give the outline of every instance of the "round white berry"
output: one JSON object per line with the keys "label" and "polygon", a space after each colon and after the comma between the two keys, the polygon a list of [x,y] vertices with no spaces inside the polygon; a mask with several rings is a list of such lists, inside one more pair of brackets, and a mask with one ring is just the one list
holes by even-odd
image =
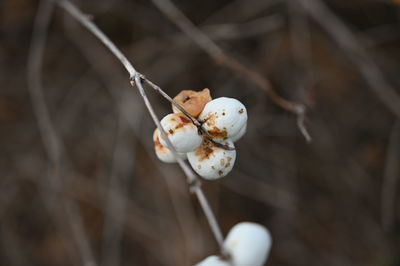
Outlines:
{"label": "round white berry", "polygon": [[223,245],[224,249],[230,254],[233,265],[238,266],[261,266],[265,264],[272,244],[272,239],[268,230],[263,226],[255,223],[247,222],[243,222],[236,225],[231,229],[226,238]]}
{"label": "round white berry", "polygon": [[[167,163],[174,163],[177,161],[175,157],[171,151],[166,147],[161,144],[159,140],[158,133],[158,129],[156,129],[153,134],[153,139],[155,147],[155,152],[158,158],[159,159],[164,162]],[[186,153],[178,153],[180,157],[184,160],[188,158],[187,157]]]}
{"label": "round white berry", "polygon": [[234,142],[238,141],[239,139],[243,137],[247,130],[247,123],[246,123],[237,134],[231,137],[231,140]]}
{"label": "round white berry", "polygon": [[[205,138],[203,142],[199,148],[187,154],[189,162],[194,170],[202,177],[206,179],[211,180],[217,179],[225,176],[231,171],[235,162],[236,156],[236,150],[227,150],[221,147],[218,147],[216,144]],[[220,143],[233,148],[234,148],[233,142],[229,139],[228,139]]]}
{"label": "round white berry", "polygon": [[[167,134],[169,139],[178,153],[186,153],[194,150],[199,147],[203,139],[201,135],[199,134],[198,129],[192,122],[191,120],[181,113],[173,113],[166,116],[161,120],[161,124],[164,130]],[[164,138],[162,137],[160,132],[158,132],[160,142],[163,146],[168,147],[166,142]]]}
{"label": "round white berry", "polygon": [[213,139],[218,140],[223,140],[239,134],[243,127],[245,127],[247,122],[247,111],[244,105],[239,101],[233,98],[221,97],[213,100],[207,103],[204,108],[199,117],[199,120],[203,123],[203,127]]}
{"label": "round white berry", "polygon": [[195,265],[196,266],[230,266],[230,264],[228,262],[221,259],[217,256],[213,255],[208,257],[207,258]]}

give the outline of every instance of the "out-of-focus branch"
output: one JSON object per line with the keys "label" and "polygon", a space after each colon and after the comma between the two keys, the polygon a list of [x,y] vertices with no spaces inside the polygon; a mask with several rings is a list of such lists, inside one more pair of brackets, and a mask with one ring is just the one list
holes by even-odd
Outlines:
{"label": "out-of-focus branch", "polygon": [[247,67],[234,58],[229,55],[197,27],[169,0],[152,0],[162,13],[163,13],[174,23],[203,50],[218,63],[226,67],[249,80],[265,91],[275,104],[282,108],[295,114],[298,116],[298,125],[302,133],[308,142],[312,140],[304,125],[304,120],[306,112],[306,108],[303,104],[292,102],[280,96],[273,88],[269,80],[259,73],[252,70]]}
{"label": "out-of-focus branch", "polygon": [[[34,113],[37,119],[41,138],[45,147],[45,151],[50,162],[46,182],[43,182],[43,186],[41,190],[45,202],[54,216],[56,223],[64,234],[71,234],[81,258],[81,263],[86,266],[94,266],[96,263],[92,254],[89,244],[78,209],[75,204],[66,197],[62,193],[65,188],[61,173],[62,145],[50,117],[44,97],[41,75],[45,46],[47,39],[48,30],[54,9],[54,4],[46,0],[42,0],[39,5],[38,11],[35,20],[31,44],[29,52],[27,71],[28,71],[28,86]],[[46,185],[52,188],[52,192],[49,193],[43,189]],[[57,216],[62,212],[66,215],[66,221]],[[65,221],[70,232],[65,231],[63,224]],[[61,208],[56,204],[61,202]]]}
{"label": "out-of-focus branch", "polygon": [[[103,235],[104,240],[102,248],[102,265],[120,265],[120,242],[123,234],[125,213],[126,213],[128,180],[131,173],[134,167],[135,156],[133,151],[134,147],[127,146],[123,140],[124,136],[127,131],[127,124],[123,117],[122,111],[118,109],[118,114],[116,138],[114,145],[114,149],[113,153],[110,179],[108,184],[109,190],[107,194]],[[121,197],[116,197],[109,191],[114,188]]]}
{"label": "out-of-focus branch", "polygon": [[[122,53],[106,35],[93,23],[86,17],[69,1],[65,0],[62,0],[57,3],[66,10],[76,19],[96,36],[116,57],[118,59],[128,72],[130,76],[132,86],[135,86],[136,77],[140,77],[140,81],[144,81],[159,93],[173,105],[175,106],[196,125],[201,133],[206,136],[217,146],[227,150],[234,150],[234,148],[228,146],[214,141],[210,136],[207,131],[203,129],[201,123],[187,112],[178,104],[166,93],[158,86],[154,83],[149,80],[142,74],[138,72]],[[183,160],[178,159],[178,164]],[[161,130],[160,129],[161,134],[165,137]]]}
{"label": "out-of-focus branch", "polygon": [[43,61],[43,57],[45,46],[47,39],[47,33],[54,7],[53,3],[43,0],[40,3],[36,17],[34,27],[27,65],[28,87],[31,99],[33,110],[39,125],[40,135],[42,137],[42,141],[45,146],[45,150],[55,169],[59,168],[61,149],[57,135],[51,121],[45,102],[42,87],[41,72]]}
{"label": "out-of-focus branch", "polygon": [[383,180],[381,195],[381,219],[383,228],[388,231],[392,228],[394,223],[396,190],[397,189],[398,177],[400,173],[400,168],[398,164],[400,157],[400,121],[398,118],[393,127],[389,142],[387,148],[386,164],[384,169]]}
{"label": "out-of-focus branch", "polygon": [[[99,39],[117,58],[129,73],[132,87],[136,87],[139,91],[148,110],[152,118],[158,129],[167,142],[167,147],[171,150],[179,165],[185,174],[188,182],[192,191],[197,197],[210,226],[216,240],[220,247],[222,253],[225,253],[222,249],[223,236],[221,230],[208,202],[201,188],[201,182],[193,171],[179,156],[161,125],[159,120],[149,100],[148,99],[142,84],[143,80],[145,82],[155,89],[174,104],[182,111],[186,114],[183,109],[170,98],[161,88],[150,81],[137,71],[121,52],[104,33],[77,8],[69,0],[62,0],[57,2],[62,8],[79,22]],[[188,115],[188,117],[193,118]]]}
{"label": "out-of-focus branch", "polygon": [[283,27],[284,25],[284,20],[282,16],[278,15],[271,15],[265,17],[259,18],[245,23],[237,24],[225,24],[209,25],[200,27],[200,29],[208,35],[211,39],[216,40],[227,40],[251,37],[258,35],[265,34],[273,31]]}
{"label": "out-of-focus branch", "polygon": [[385,79],[383,74],[364,49],[346,26],[322,1],[316,0],[301,0],[300,3],[310,16],[326,30],[342,48],[348,56],[348,57],[358,68],[358,69],[368,83],[372,90],[378,97],[396,116],[400,117],[400,97],[396,91]]}

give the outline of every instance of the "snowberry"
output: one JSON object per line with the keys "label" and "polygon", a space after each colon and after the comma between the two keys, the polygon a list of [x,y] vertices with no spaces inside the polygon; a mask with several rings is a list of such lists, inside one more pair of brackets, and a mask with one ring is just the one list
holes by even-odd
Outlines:
{"label": "snowberry", "polygon": [[[203,142],[199,148],[187,154],[189,162],[194,170],[201,176],[206,179],[212,180],[217,179],[223,177],[229,173],[232,169],[235,162],[236,156],[236,150],[227,150],[221,147],[218,147],[216,144],[205,138]],[[229,139],[227,139],[221,143],[230,147],[234,149],[234,143]]]}
{"label": "snowberry", "polygon": [[236,225],[231,229],[226,238],[223,245],[226,251],[230,254],[233,265],[238,266],[262,266],[266,262],[272,243],[272,239],[268,230],[263,226],[255,223],[247,222],[243,222]]}
{"label": "snowberry", "polygon": [[[163,128],[167,134],[169,139],[175,148],[177,152],[182,153],[186,153],[194,150],[199,147],[202,141],[202,136],[199,134],[198,129],[192,122],[191,120],[181,113],[173,113],[166,116],[161,120],[161,124]],[[160,143],[167,148],[167,144],[164,138],[162,137],[160,132],[158,132]]]}
{"label": "snowberry", "polygon": [[245,106],[239,101],[235,99],[231,98],[224,97],[220,97],[213,100],[207,103],[199,116],[199,120],[203,123],[203,127],[214,140],[223,140],[234,136],[240,133],[246,125],[247,121],[247,112]]}
{"label": "snowberry", "polygon": [[[172,152],[166,147],[161,144],[159,140],[158,133],[158,129],[156,129],[153,134],[153,139],[155,147],[155,152],[158,158],[162,161],[166,163],[173,163],[177,161]],[[187,157],[186,153],[179,153],[179,155],[183,160],[187,159]]]}
{"label": "snowberry", "polygon": [[212,255],[214,256],[210,256],[205,259],[194,266],[230,266],[230,263],[226,262],[228,261],[221,260],[218,256]]}
{"label": "snowberry", "polygon": [[[174,97],[174,101],[179,104],[182,108],[192,116],[197,118],[204,108],[204,107],[208,102],[212,100],[209,89],[206,88],[201,91],[185,90],[181,91],[178,95]],[[172,105],[172,106],[174,113],[179,113],[181,112],[176,106]]]}
{"label": "snowberry", "polygon": [[238,141],[246,132],[247,128],[247,124],[245,124],[237,134],[231,137],[231,140],[234,142]]}

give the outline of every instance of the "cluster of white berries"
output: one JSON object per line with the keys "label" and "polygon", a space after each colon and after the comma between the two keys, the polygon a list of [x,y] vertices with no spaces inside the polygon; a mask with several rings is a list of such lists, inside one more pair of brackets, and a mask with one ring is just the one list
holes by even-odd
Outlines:
{"label": "cluster of white berries", "polygon": [[259,224],[247,222],[242,222],[233,227],[228,234],[223,244],[223,248],[229,255],[229,257],[225,259],[214,255],[208,257],[194,266],[232,266],[230,265],[239,266],[261,266],[265,264],[272,244],[272,239],[268,230]]}
{"label": "cluster of white berries", "polygon": [[[226,176],[232,169],[236,159],[236,152],[234,143],[246,133],[247,123],[247,110],[241,102],[233,98],[221,97],[212,100],[208,88],[198,92],[189,90],[185,90],[178,94],[174,99],[187,113],[201,123],[201,130],[184,114],[176,107],[172,105],[173,113],[167,115],[161,120],[161,124],[170,141],[182,159],[187,159],[195,172],[205,179],[213,180]],[[248,222],[236,224],[229,232],[223,244],[224,251],[229,255],[226,259],[214,255],[208,257],[195,266],[262,266],[266,262],[272,243],[269,231],[261,225]],[[157,128],[153,135],[156,155],[162,161],[168,163],[176,162],[174,155],[167,147],[166,141]]]}
{"label": "cluster of white berries", "polygon": [[[234,147],[234,142],[238,140],[245,134],[247,126],[247,111],[244,105],[236,99],[224,97],[217,98],[212,100],[208,88],[198,92],[189,90],[185,90],[178,94],[174,99],[185,111],[200,122],[204,131],[206,131],[208,136],[203,136],[197,127],[187,116],[179,111],[179,109],[173,106],[174,113],[169,114],[161,120],[161,124],[172,144],[183,160],[187,158],[194,171],[204,178],[211,180],[220,178],[225,176],[232,170],[236,157],[236,151]],[[162,162],[172,163],[176,161],[171,151],[167,148],[167,144],[160,132],[156,129],[153,136],[157,156]]]}

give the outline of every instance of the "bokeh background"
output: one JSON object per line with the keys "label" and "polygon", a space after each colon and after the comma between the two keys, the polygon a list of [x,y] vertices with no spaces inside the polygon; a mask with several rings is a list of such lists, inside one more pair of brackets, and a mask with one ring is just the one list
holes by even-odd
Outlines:
{"label": "bokeh background", "polygon": [[[400,143],[399,113],[393,111],[400,103],[388,93],[388,88],[400,95],[400,10],[397,1],[353,0],[321,0],[295,1],[291,0],[173,1],[195,25],[209,36],[231,56],[268,79],[279,95],[307,106],[306,126],[314,140],[308,144],[297,127],[295,115],[276,106],[263,90],[247,79],[218,64],[184,34],[149,1],[129,0],[74,1],[115,42],[138,69],[172,96],[184,89],[210,88],[213,97],[227,96],[237,98],[247,106],[249,115],[248,132],[237,144],[238,157],[233,171],[225,178],[215,182],[204,182],[203,187],[224,233],[240,221],[251,221],[266,225],[275,240],[267,265],[308,265],[362,266],[400,265],[400,208],[398,190]],[[41,76],[46,106],[60,144],[60,157],[56,162],[45,152],[51,140],[41,136],[28,88],[27,65],[35,15],[39,2],[30,0],[0,0],[0,265],[30,266],[75,265],[192,265],[209,255],[218,253],[218,248],[196,199],[189,192],[182,172],[177,165],[158,162],[153,150],[152,133],[155,128],[138,92],[129,85],[127,73],[101,43],[59,8],[55,8],[46,45]],[[160,118],[171,112],[171,105],[148,87],[147,92]],[[329,15],[312,16],[306,5],[323,6]],[[343,28],[351,37],[342,39]]]}

